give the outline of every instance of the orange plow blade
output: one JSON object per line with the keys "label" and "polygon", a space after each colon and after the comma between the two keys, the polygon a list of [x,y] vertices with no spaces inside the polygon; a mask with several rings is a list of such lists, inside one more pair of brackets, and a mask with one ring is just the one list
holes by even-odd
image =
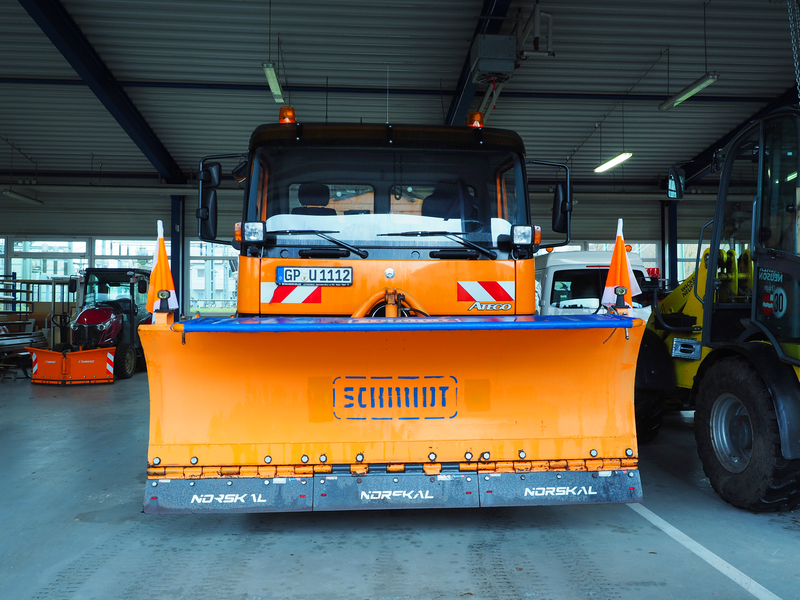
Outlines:
{"label": "orange plow blade", "polygon": [[145,513],[282,511],[484,506],[641,501],[633,401],[635,364],[644,326],[640,320],[617,316],[358,319],[312,318],[199,319],[172,324],[160,313],[157,324],[139,327],[148,365],[151,411]]}
{"label": "orange plow blade", "polygon": [[31,353],[32,365],[31,383],[62,385],[108,383],[114,383],[114,360],[115,348],[102,348],[72,352],[60,352],[31,348],[25,348]]}

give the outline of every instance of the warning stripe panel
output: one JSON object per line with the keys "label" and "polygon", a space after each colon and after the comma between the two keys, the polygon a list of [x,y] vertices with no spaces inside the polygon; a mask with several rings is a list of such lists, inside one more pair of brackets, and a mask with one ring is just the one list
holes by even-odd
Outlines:
{"label": "warning stripe panel", "polygon": [[515,281],[457,281],[457,301],[462,302],[513,302],[515,299]]}
{"label": "warning stripe panel", "polygon": [[292,286],[278,285],[273,282],[262,282],[261,287],[261,302],[266,304],[275,303],[297,304],[304,303],[322,303],[321,286]]}

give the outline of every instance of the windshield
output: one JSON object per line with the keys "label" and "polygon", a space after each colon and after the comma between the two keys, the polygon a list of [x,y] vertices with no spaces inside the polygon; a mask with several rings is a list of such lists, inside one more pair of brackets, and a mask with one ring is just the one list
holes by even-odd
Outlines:
{"label": "windshield", "polygon": [[[89,272],[87,275],[84,301],[84,305],[89,306],[100,303],[125,301],[130,302],[131,298],[131,276],[124,272]],[[140,293],[134,284],[134,300],[136,304],[144,306],[146,302],[146,293]]]}
{"label": "windshield", "polygon": [[484,248],[497,247],[499,236],[509,236],[511,224],[529,224],[529,215],[524,190],[524,177],[519,157],[507,152],[446,151],[411,149],[393,150],[373,149],[267,147],[256,152],[249,195],[247,220],[265,220],[267,232],[277,232],[267,240],[270,248],[289,247],[330,246],[332,242],[312,232],[317,231],[359,248],[397,249],[412,248],[465,248],[464,244],[453,238],[452,233]]}

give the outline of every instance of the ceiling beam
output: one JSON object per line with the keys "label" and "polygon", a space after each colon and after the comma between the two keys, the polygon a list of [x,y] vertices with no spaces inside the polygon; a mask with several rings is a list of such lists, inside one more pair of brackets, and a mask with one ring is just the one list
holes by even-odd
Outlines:
{"label": "ceiling beam", "polygon": [[[529,90],[508,91],[504,89],[503,96],[508,98],[552,100],[597,101],[619,101],[649,103],[662,103],[667,96],[652,94],[552,92],[540,92]],[[165,81],[132,81],[116,80],[118,87],[189,90],[238,91],[263,93],[271,90],[267,84]],[[286,91],[300,93],[386,94],[386,87],[286,85],[282,87]],[[705,94],[698,94],[684,101],[683,105],[710,103],[743,103],[760,104],[773,102],[775,98],[764,96],[728,96]],[[0,77],[0,84],[42,85],[63,86],[86,86],[85,81],[74,79]],[[455,91],[434,88],[391,87],[389,91],[392,95],[421,96],[455,96]]]}
{"label": "ceiling beam", "polygon": [[18,0],[22,6],[100,101],[165,180],[172,184],[183,183],[186,179],[178,165],[114,77],[77,25],[58,0]]}
{"label": "ceiling beam", "polygon": [[761,118],[780,107],[798,103],[798,92],[796,87],[791,87],[780,96],[774,99],[764,107],[725,135],[707,147],[688,162],[684,168],[686,174],[685,181],[686,186],[696,183],[711,171],[715,152],[723,148],[752,122]]}
{"label": "ceiling beam", "polygon": [[470,80],[472,66],[470,58],[472,46],[477,36],[484,33],[493,34],[499,34],[512,0],[484,0],[478,24],[473,35],[472,41],[466,55],[455,93],[451,102],[445,121],[447,125],[464,124],[473,98],[479,86]]}

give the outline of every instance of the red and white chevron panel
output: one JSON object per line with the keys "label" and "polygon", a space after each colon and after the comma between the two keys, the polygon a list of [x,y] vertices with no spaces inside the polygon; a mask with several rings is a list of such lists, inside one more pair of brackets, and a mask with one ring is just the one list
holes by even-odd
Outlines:
{"label": "red and white chevron panel", "polygon": [[114,354],[108,351],[107,356],[107,360],[106,365],[107,369],[107,373],[109,376],[113,376],[114,370]]}
{"label": "red and white chevron panel", "polygon": [[261,303],[283,303],[290,304],[313,303],[321,303],[321,287],[304,285],[299,286],[281,285],[280,286],[273,282],[262,282],[261,287]]}
{"label": "red and white chevron panel", "polygon": [[39,367],[38,364],[38,359],[36,353],[32,353],[31,358],[32,356],[32,377],[34,377],[37,373]]}
{"label": "red and white chevron panel", "polygon": [[457,281],[457,301],[462,302],[513,302],[515,299],[515,281]]}

